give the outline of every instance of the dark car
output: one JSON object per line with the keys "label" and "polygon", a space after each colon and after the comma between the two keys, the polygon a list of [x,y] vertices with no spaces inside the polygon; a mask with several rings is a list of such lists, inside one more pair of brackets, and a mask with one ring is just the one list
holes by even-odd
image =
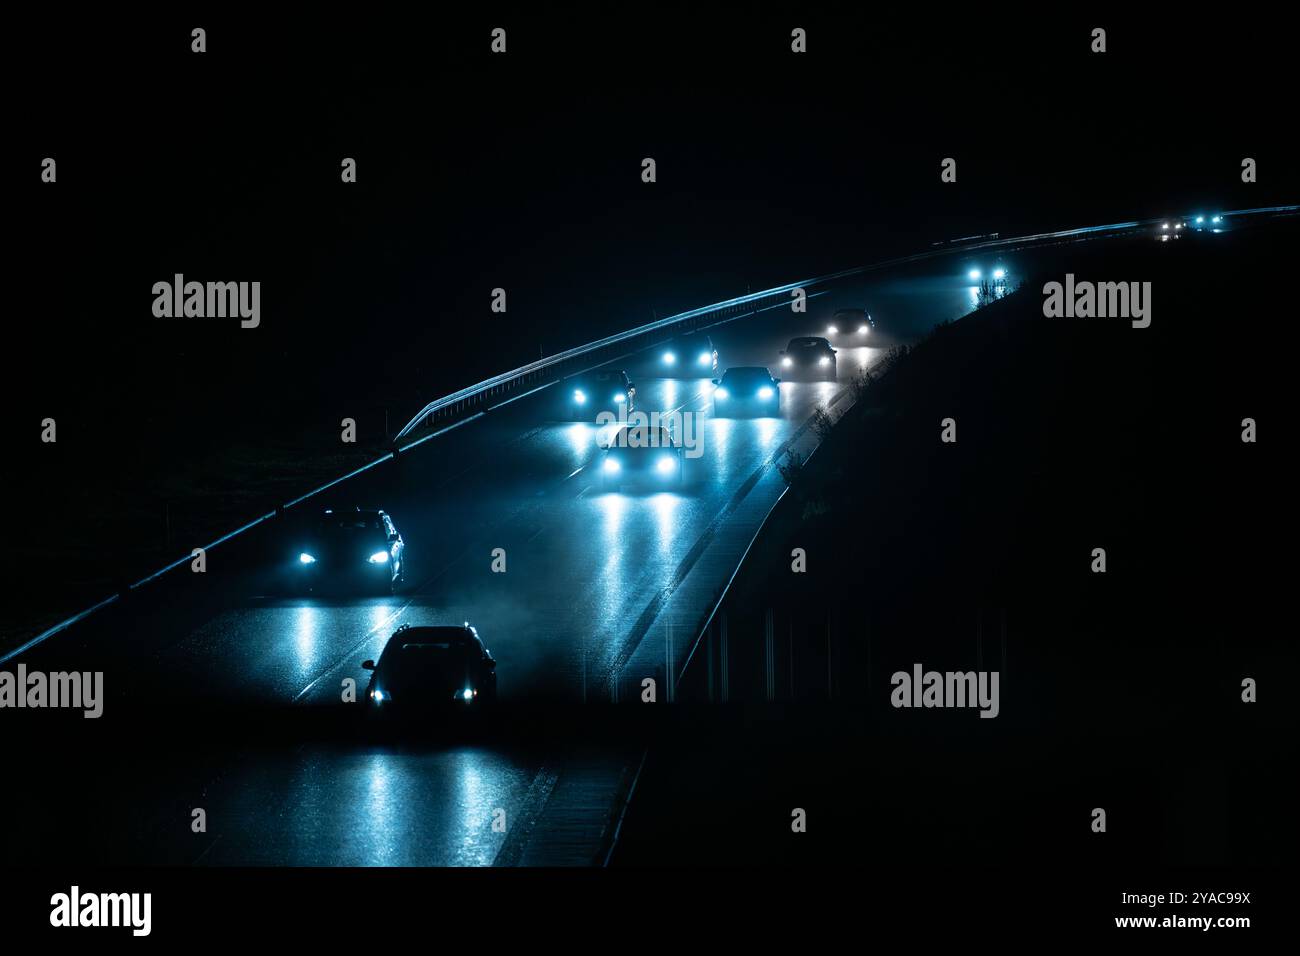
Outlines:
{"label": "dark car", "polygon": [[867,310],[860,308],[842,308],[835,311],[827,328],[827,334],[842,342],[863,341],[869,339],[875,331],[874,320]]}
{"label": "dark car", "polygon": [[773,378],[766,367],[734,367],[728,369],[721,379],[714,379],[714,415],[718,417],[773,416],[778,415],[780,402],[779,384],[781,380]]}
{"label": "dark car", "polygon": [[296,575],[301,590],[316,589],[353,588],[390,593],[405,581],[404,541],[390,518],[383,510],[325,509],[304,538],[296,558]]}
{"label": "dark car", "polygon": [[706,333],[699,332],[683,336],[668,343],[660,348],[658,363],[660,370],[665,377],[710,377],[716,374],[718,366],[718,352],[710,337]]}
{"label": "dark car", "polygon": [[366,704],[376,712],[461,711],[495,703],[497,691],[496,662],[474,628],[467,623],[462,626],[401,626],[389,638],[377,662],[366,659],[361,667],[372,672],[364,697]]}
{"label": "dark car", "polygon": [[576,376],[561,383],[562,393],[569,420],[594,421],[599,412],[606,411],[618,414],[620,407],[630,414],[634,410],[636,389],[623,370],[591,372]]}
{"label": "dark car", "polygon": [[799,337],[790,340],[786,348],[780,352],[782,371],[788,374],[806,376],[810,375],[833,378],[836,376],[836,352],[827,339],[819,337]]}
{"label": "dark car", "polygon": [[631,484],[652,488],[680,485],[684,482],[684,451],[668,429],[656,426],[643,425],[634,427],[619,426],[610,437],[601,466],[601,486],[612,491]]}

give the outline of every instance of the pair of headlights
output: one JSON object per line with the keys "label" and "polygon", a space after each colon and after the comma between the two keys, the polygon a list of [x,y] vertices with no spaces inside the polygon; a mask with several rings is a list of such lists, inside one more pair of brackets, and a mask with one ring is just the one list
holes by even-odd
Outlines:
{"label": "pair of headlights", "polygon": [[[769,386],[764,386],[759,388],[756,395],[759,399],[768,400],[772,398],[774,394],[773,388]],[[723,387],[717,387],[714,393],[715,398],[726,399],[730,397],[729,391]]]}
{"label": "pair of headlights", "polygon": [[[711,364],[712,358],[712,354],[706,351],[699,354],[697,358],[697,364],[702,365],[707,365]],[[676,364],[677,360],[677,355],[671,351],[663,353],[662,359],[665,364],[671,366]]]}
{"label": "pair of headlights", "polygon": [[[477,695],[477,690],[472,688],[467,688],[454,692],[452,696],[453,700],[464,702],[472,702]],[[380,689],[376,688],[371,693],[371,700],[377,704],[392,703],[393,699],[392,695]]]}
{"label": "pair of headlights", "polygon": [[[373,554],[367,559],[370,564],[380,564],[387,563],[390,559],[390,554],[386,551],[381,551]],[[302,552],[299,556],[299,562],[303,565],[310,565],[316,563],[316,558],[308,552]]]}
{"label": "pair of headlights", "polygon": [[[582,390],[575,390],[573,394],[573,399],[576,404],[581,405],[586,404],[588,397]],[[615,403],[622,403],[626,401],[627,397],[626,392],[619,392],[614,394],[612,398]]]}
{"label": "pair of headlights", "polygon": [[[670,455],[663,455],[656,460],[655,470],[661,474],[669,474],[677,468],[677,461],[675,457]],[[617,474],[621,472],[622,466],[618,459],[610,457],[606,457],[603,464],[603,471],[607,474]]]}

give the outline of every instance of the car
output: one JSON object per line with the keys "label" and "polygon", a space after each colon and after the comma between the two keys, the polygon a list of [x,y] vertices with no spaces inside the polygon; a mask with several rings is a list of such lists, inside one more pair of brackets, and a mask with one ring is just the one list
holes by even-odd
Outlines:
{"label": "car", "polygon": [[388,639],[377,662],[367,659],[360,667],[372,673],[363,700],[373,711],[391,715],[424,712],[473,710],[495,703],[497,695],[496,662],[473,626],[466,623],[459,626],[400,626]]}
{"label": "car", "polygon": [[826,338],[806,336],[791,339],[784,350],[780,351],[782,372],[803,375],[818,375],[834,379],[836,375],[836,358],[837,352]]}
{"label": "car", "polygon": [[659,368],[665,377],[711,377],[717,373],[718,365],[718,352],[710,336],[701,332],[686,334],[660,347],[658,359]]}
{"label": "car", "polygon": [[875,330],[874,320],[866,310],[861,308],[842,308],[835,311],[832,316],[827,328],[827,335],[845,341],[870,338]]}
{"label": "car", "polygon": [[1172,239],[1180,239],[1188,226],[1186,222],[1182,217],[1175,217],[1163,220],[1155,226],[1154,234],[1158,241],[1166,242]]}
{"label": "car", "polygon": [[364,589],[392,593],[405,581],[405,545],[390,516],[381,510],[369,510],[354,507],[325,509],[318,517],[303,539],[294,562],[300,591],[358,586]]}
{"label": "car", "polygon": [[713,403],[715,417],[774,416],[779,413],[780,402],[779,379],[773,378],[766,367],[732,367],[725,372],[721,379],[714,379]]}
{"label": "car", "polygon": [[624,370],[606,370],[585,373],[562,382],[564,400],[567,408],[567,419],[579,421],[594,420],[600,412],[607,411],[619,414],[621,408],[629,415],[635,408],[636,387],[629,380]]}
{"label": "car", "polygon": [[1194,217],[1189,225],[1194,231],[1203,232],[1222,233],[1226,228],[1223,214],[1199,214]]}
{"label": "car", "polygon": [[669,429],[653,425],[619,426],[610,436],[602,462],[600,472],[602,487],[609,490],[617,490],[631,483],[652,488],[681,485],[684,481],[684,449],[674,439]]}

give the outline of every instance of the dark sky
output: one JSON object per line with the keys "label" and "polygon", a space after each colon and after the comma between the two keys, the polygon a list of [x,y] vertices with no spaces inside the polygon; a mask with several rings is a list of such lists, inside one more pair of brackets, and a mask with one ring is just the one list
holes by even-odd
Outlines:
{"label": "dark sky", "polygon": [[[31,415],[50,407],[159,423],[204,421],[207,436],[277,415],[338,417],[332,405],[382,394],[418,402],[570,345],[740,292],[922,248],[935,240],[992,231],[1008,234],[1168,213],[1189,206],[1237,207],[1296,201],[1297,164],[1289,141],[1291,80],[1281,32],[1182,13],[1176,26],[1107,18],[1109,53],[1088,52],[1091,20],[1041,17],[877,19],[857,13],[706,13],[649,6],[615,12],[516,13],[505,9],[419,20],[303,12],[292,21],[179,16],[30,22],[15,30],[10,88],[18,93],[8,160],[17,190],[21,311],[42,317],[25,367],[56,372],[57,392],[21,380],[15,400]],[[263,327],[157,321],[150,313],[152,283],[178,272],[197,278],[263,282]],[[796,24],[809,30],[809,54],[791,55],[788,36]],[[39,160],[49,154],[59,162],[56,186],[38,183]],[[499,285],[510,295],[507,316],[489,313],[489,291]],[[1241,156],[1258,158],[1261,183],[1239,183]],[[358,184],[339,183],[341,157],[358,159]],[[510,52],[493,57],[488,32],[506,27]],[[939,161],[958,158],[958,183],[940,184]],[[194,24],[208,29],[208,53],[188,51]],[[658,183],[640,182],[640,160],[656,158]]]}

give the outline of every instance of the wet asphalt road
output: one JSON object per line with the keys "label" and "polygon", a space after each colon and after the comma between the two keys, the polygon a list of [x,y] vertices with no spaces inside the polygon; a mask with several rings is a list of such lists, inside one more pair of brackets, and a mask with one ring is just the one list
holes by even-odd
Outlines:
{"label": "wet asphalt road", "polygon": [[[834,307],[867,305],[878,326],[873,342],[841,333],[836,381],[783,381],[778,417],[730,420],[713,416],[709,378],[667,378],[657,350],[620,362],[636,385],[639,410],[693,413],[702,443],[680,489],[612,493],[599,486],[599,430],[592,425],[555,420],[555,387],[500,408],[334,490],[328,500],[387,509],[407,541],[408,585],[394,596],[293,596],[284,590],[297,550],[292,540],[277,542],[269,567],[221,568],[239,554],[217,547],[207,556],[212,572],[87,621],[25,656],[29,667],[103,669],[110,694],[101,732],[112,726],[115,695],[138,706],[159,688],[172,700],[194,696],[261,705],[341,708],[345,680],[366,686],[361,661],[376,657],[397,625],[473,622],[497,659],[501,700],[531,706],[635,701],[643,678],[679,672],[698,628],[784,484],[774,464],[790,448],[807,453],[818,440],[808,421],[817,406],[852,401],[847,384],[858,371],[879,361],[887,344],[906,341],[973,308],[974,292],[956,260],[938,260],[926,276],[872,279],[809,298],[807,315],[773,311],[710,329],[722,365],[767,365],[780,377],[778,351],[792,335],[823,335]],[[475,865],[598,861],[611,832],[615,799],[633,777],[640,749],[609,744],[577,754],[560,738],[545,746],[513,747],[446,741],[430,746],[334,746],[317,742],[186,760],[154,751],[136,763],[149,771],[97,782],[119,791],[106,850],[82,852],[105,862],[321,865]],[[36,841],[60,822],[42,817],[39,785],[20,799]],[[206,810],[208,830],[195,834],[190,825],[193,807]],[[495,548],[506,550],[506,573],[491,571]]]}

